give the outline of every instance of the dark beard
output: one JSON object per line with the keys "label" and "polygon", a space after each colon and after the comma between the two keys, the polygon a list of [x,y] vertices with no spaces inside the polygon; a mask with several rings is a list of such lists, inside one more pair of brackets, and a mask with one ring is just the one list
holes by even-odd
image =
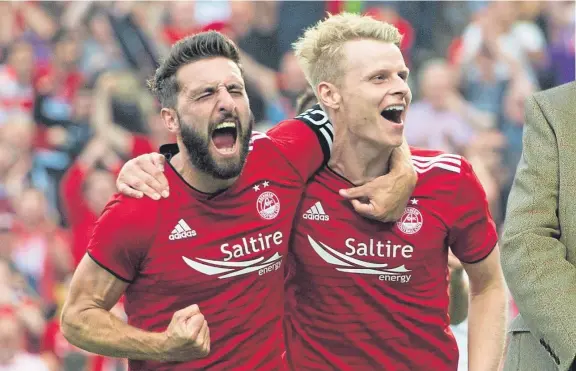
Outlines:
{"label": "dark beard", "polygon": [[243,168],[248,152],[254,121],[253,114],[251,116],[248,128],[245,132],[238,131],[240,149],[238,161],[231,160],[220,166],[214,159],[209,152],[210,137],[205,138],[193,128],[193,126],[183,122],[178,112],[177,115],[180,125],[181,135],[182,141],[188,153],[190,161],[195,168],[217,179],[227,180],[239,176]]}

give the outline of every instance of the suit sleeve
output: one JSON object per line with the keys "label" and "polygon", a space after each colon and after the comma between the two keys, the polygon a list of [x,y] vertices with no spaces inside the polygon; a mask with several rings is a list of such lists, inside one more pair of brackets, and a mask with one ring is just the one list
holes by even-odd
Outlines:
{"label": "suit sleeve", "polygon": [[147,252],[153,241],[156,229],[158,211],[156,205],[144,199],[133,199],[117,194],[107,205],[96,224],[87,249],[89,255],[96,263],[121,280],[130,283],[136,278]]}
{"label": "suit sleeve", "polygon": [[458,187],[455,193],[454,216],[449,232],[448,240],[451,248],[455,256],[464,263],[472,264],[481,261],[489,255],[497,244],[498,238],[496,227],[490,212],[485,192],[480,182],[469,163],[462,157]]}
{"label": "suit sleeve", "polygon": [[559,366],[559,370],[567,370],[576,355],[576,269],[566,258],[566,248],[559,240],[561,230],[558,215],[559,164],[558,143],[554,132],[543,112],[536,97],[530,97],[526,104],[526,120],[523,138],[523,151],[509,198],[501,252],[502,266],[507,283],[521,315],[530,328],[534,336]]}
{"label": "suit sleeve", "polygon": [[306,181],[322,166],[326,164],[329,159],[334,135],[333,127],[326,114],[318,105],[315,106],[293,119],[284,121],[268,131],[267,135],[273,142],[287,160],[297,171],[302,179]]}

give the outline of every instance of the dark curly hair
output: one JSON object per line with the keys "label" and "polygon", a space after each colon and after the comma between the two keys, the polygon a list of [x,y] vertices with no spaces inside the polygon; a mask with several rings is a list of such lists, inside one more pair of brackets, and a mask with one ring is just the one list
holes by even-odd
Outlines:
{"label": "dark curly hair", "polygon": [[190,63],[206,58],[219,57],[223,57],[232,60],[240,67],[240,61],[239,50],[235,43],[227,37],[216,31],[203,32],[181,39],[173,45],[168,56],[157,69],[153,78],[148,81],[148,86],[150,90],[156,97],[159,101],[162,107],[175,108],[180,87],[176,78],[176,74],[179,68]]}

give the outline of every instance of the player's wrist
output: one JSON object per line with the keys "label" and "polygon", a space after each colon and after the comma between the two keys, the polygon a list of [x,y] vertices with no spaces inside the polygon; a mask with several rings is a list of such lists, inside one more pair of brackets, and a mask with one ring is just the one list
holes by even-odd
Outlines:
{"label": "player's wrist", "polygon": [[152,333],[152,338],[149,340],[154,344],[153,348],[158,352],[154,355],[157,360],[163,362],[169,362],[173,361],[171,352],[172,346],[172,342],[167,332],[165,331],[161,333]]}
{"label": "player's wrist", "polygon": [[394,156],[392,156],[392,159],[389,173],[390,175],[399,179],[403,179],[409,184],[415,185],[417,181],[417,175],[415,170],[412,164],[409,151],[406,153],[402,148],[398,148],[393,151],[399,152]]}

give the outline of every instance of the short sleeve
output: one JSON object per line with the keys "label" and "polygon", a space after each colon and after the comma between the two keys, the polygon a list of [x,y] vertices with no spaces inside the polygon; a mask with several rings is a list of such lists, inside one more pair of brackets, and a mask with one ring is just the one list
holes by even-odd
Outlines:
{"label": "short sleeve", "polygon": [[90,257],[99,265],[121,280],[130,283],[136,278],[141,263],[153,241],[156,229],[158,210],[157,201],[149,200],[145,198],[136,199],[121,195],[116,195],[107,205],[95,225],[87,250]]}
{"label": "short sleeve", "polygon": [[319,168],[329,161],[334,135],[333,127],[326,114],[317,104],[315,106],[293,119],[284,121],[279,124],[268,131],[267,135],[281,152],[287,160],[297,171],[303,180],[307,181]]}
{"label": "short sleeve", "polygon": [[449,244],[454,254],[463,262],[468,264],[479,262],[488,256],[496,245],[498,238],[495,224],[490,213],[488,204],[485,192],[480,182],[469,163],[462,157],[462,162],[459,182],[455,194],[453,214],[448,238]]}

